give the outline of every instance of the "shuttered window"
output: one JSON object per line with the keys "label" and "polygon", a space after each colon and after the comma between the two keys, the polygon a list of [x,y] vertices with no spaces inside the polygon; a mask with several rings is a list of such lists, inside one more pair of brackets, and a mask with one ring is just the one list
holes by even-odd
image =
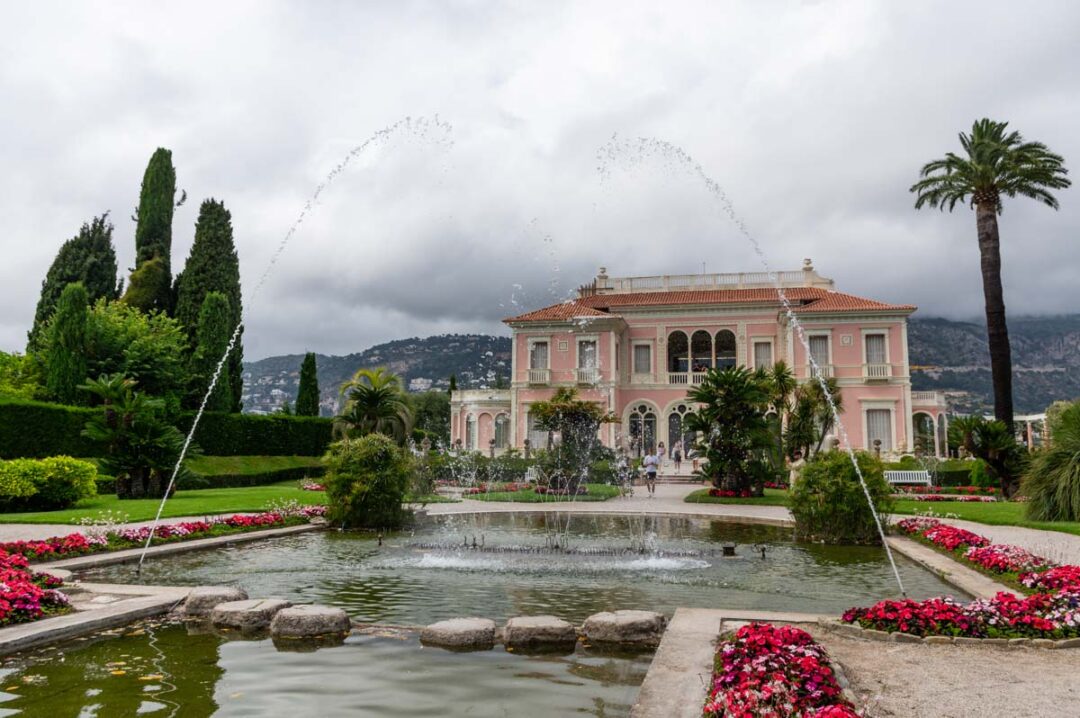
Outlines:
{"label": "shuttered window", "polygon": [[866,364],[886,364],[886,337],[882,334],[869,334],[865,336]]}

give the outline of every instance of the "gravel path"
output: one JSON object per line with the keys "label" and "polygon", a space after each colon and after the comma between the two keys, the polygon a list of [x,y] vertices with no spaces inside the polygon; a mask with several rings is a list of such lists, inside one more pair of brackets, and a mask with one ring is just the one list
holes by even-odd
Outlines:
{"label": "gravel path", "polygon": [[1014,718],[1080,715],[1080,649],[1057,650],[884,643],[841,636],[805,625],[842,668],[867,715],[879,718],[986,718],[990,716],[1007,716]]}

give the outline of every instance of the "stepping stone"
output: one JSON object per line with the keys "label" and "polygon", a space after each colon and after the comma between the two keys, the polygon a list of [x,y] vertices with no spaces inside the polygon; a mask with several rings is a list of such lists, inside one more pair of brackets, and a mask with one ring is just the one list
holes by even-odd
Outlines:
{"label": "stepping stone", "polygon": [[420,639],[423,644],[458,649],[489,649],[493,647],[495,639],[496,624],[493,620],[481,618],[469,617],[471,618],[458,618],[442,621],[426,626],[421,632]]}
{"label": "stepping stone", "polygon": [[236,587],[222,586],[202,586],[192,589],[184,603],[184,614],[189,617],[207,617],[215,607],[222,603],[248,599],[247,593],[242,589]]}
{"label": "stepping stone", "polygon": [[604,612],[595,614],[587,618],[582,629],[587,639],[592,643],[649,646],[658,645],[664,632],[667,621],[662,614],[650,611],[636,610],[620,610],[613,612]]}
{"label": "stepping stone", "polygon": [[233,601],[218,604],[211,612],[211,622],[215,627],[242,631],[256,631],[266,629],[279,611],[290,606],[290,602],[282,599],[270,598]]}
{"label": "stepping stone", "polygon": [[345,610],[321,605],[299,605],[281,609],[274,615],[270,625],[271,635],[276,638],[287,638],[300,639],[347,633],[351,630],[351,622]]}
{"label": "stepping stone", "polygon": [[504,629],[504,641],[509,648],[538,648],[554,646],[565,646],[574,644],[577,639],[577,631],[573,625],[559,618],[549,615],[516,617],[509,619]]}

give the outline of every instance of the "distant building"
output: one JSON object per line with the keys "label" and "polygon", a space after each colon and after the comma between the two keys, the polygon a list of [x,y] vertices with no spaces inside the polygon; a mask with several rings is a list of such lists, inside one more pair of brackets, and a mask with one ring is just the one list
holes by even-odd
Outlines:
{"label": "distant building", "polygon": [[[537,429],[528,409],[532,403],[550,398],[557,387],[577,386],[581,398],[597,402],[622,419],[620,423],[603,425],[600,438],[604,445],[638,451],[662,444],[669,448],[684,435],[684,415],[695,407],[685,398],[689,387],[700,382],[710,368],[731,366],[768,367],[783,359],[802,383],[812,379],[810,362],[767,272],[610,278],[602,268],[596,279],[579,289],[577,298],[503,320],[513,330],[510,389],[502,390],[465,390],[454,392],[451,402],[451,439],[473,450],[486,451],[494,438],[497,449],[546,446],[547,434]],[[871,450],[878,443],[883,454],[894,455],[913,451],[917,425],[928,453],[945,454],[946,408],[944,397],[936,392],[911,392],[906,320],[916,307],[891,304],[838,292],[832,280],[819,276],[808,259],[801,270],[779,272],[779,281],[809,344],[809,351],[823,375],[836,378],[843,396],[842,424],[853,447]]]}

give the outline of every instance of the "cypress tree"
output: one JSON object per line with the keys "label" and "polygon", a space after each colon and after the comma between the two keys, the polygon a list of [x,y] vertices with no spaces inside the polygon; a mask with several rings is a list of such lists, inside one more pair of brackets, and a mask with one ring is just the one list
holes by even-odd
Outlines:
{"label": "cypress tree", "polygon": [[84,223],[78,235],[64,243],[59,250],[44,279],[32,329],[28,335],[28,353],[33,353],[40,349],[45,324],[55,311],[59,298],[67,285],[76,282],[82,283],[87,294],[89,303],[96,302],[99,298],[114,299],[118,296],[117,285],[117,266],[115,250],[112,241],[113,225],[107,221],[108,212],[88,223]]}
{"label": "cypress tree", "polygon": [[[233,329],[230,304],[226,296],[219,292],[210,292],[205,297],[200,311],[197,329],[197,343],[192,359],[191,371],[193,378],[193,388],[192,405],[197,408],[208,389],[215,370],[227,347]],[[213,393],[207,403],[207,410],[216,411],[233,411],[233,399],[230,376],[226,366],[219,376]]]}
{"label": "cypress tree", "polygon": [[[182,197],[179,203],[175,202],[176,186],[176,176],[169,149],[158,148],[152,156],[145,171],[141,186],[139,204],[133,218],[136,222],[136,265],[130,279],[128,292],[125,296],[126,302],[144,311],[158,310],[168,312],[172,310],[171,242],[172,236],[172,222],[175,207],[182,203],[186,195]],[[158,262],[148,271],[142,271],[149,262]]]}
{"label": "cypress tree", "polygon": [[298,392],[295,407],[295,414],[299,416],[319,416],[319,390],[317,378],[317,369],[315,353],[307,352],[301,366]]}
{"label": "cypress tree", "polygon": [[[197,343],[197,332],[202,305],[209,292],[223,293],[229,302],[230,335],[239,324],[242,316],[241,291],[238,258],[233,241],[231,215],[222,202],[209,198],[202,203],[196,225],[194,242],[183,271],[177,276],[175,287],[175,316],[185,328],[194,347]],[[243,344],[238,340],[227,364],[233,401],[230,411],[240,412],[243,387],[242,374]]]}
{"label": "cypress tree", "polygon": [[448,393],[452,393],[457,390],[457,385],[456,374],[451,374],[449,378],[449,384]]}
{"label": "cypress tree", "polygon": [[76,282],[64,287],[56,306],[56,311],[49,325],[50,342],[46,368],[46,385],[50,394],[60,403],[75,404],[80,399],[78,387],[87,380],[86,346],[87,326],[89,311],[89,295],[83,284]]}

